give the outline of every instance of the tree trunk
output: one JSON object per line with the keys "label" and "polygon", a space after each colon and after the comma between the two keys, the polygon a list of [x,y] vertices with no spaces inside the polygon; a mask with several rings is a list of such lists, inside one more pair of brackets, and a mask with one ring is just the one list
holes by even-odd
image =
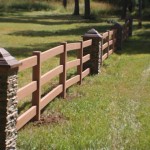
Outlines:
{"label": "tree trunk", "polygon": [[140,28],[142,28],[142,0],[139,0],[139,11],[138,9],[139,13],[138,26]]}
{"label": "tree trunk", "polygon": [[79,15],[79,0],[74,0],[75,3],[74,7],[74,11],[73,15]]}
{"label": "tree trunk", "polygon": [[129,12],[132,13],[133,11],[133,1],[131,0],[129,0],[128,5]]}
{"label": "tree trunk", "polygon": [[122,14],[121,19],[125,19],[126,18],[127,10],[128,2],[129,1],[125,0],[123,2],[122,10]]}
{"label": "tree trunk", "polygon": [[67,6],[67,0],[63,0],[63,5],[65,9]]}
{"label": "tree trunk", "polygon": [[85,6],[85,10],[84,15],[85,19],[90,19],[90,0],[84,0]]}
{"label": "tree trunk", "polygon": [[145,9],[146,5],[146,1],[144,0],[142,0],[142,9]]}

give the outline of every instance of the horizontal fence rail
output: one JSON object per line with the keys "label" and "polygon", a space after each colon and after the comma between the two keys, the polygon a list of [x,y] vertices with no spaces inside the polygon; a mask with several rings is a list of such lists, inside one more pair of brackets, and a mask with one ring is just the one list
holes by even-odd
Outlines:
{"label": "horizontal fence rail", "polygon": [[19,71],[22,71],[26,69],[31,68],[37,65],[37,57],[35,56],[31,56],[33,57],[30,57],[20,61],[21,62],[21,66],[19,67]]}
{"label": "horizontal fence rail", "polygon": [[41,77],[41,86],[45,84],[52,79],[63,72],[63,67],[64,66],[60,65],[55,68],[51,70],[45,74]]}
{"label": "horizontal fence rail", "polygon": [[109,55],[111,55],[115,50],[116,35],[117,30],[116,32],[116,30],[112,30],[108,31],[102,34],[102,40],[101,49],[102,59],[102,63],[107,57],[108,59]]}
{"label": "horizontal fence rail", "polygon": [[51,91],[45,96],[41,99],[41,105],[40,109],[42,109],[51,101],[60,94],[63,90],[63,85],[59,85]]}
{"label": "horizontal fence rail", "polygon": [[61,45],[59,46],[58,46],[49,50],[46,51],[41,54],[41,62],[47,61],[46,60],[51,58],[62,53],[63,53],[63,46]]}
{"label": "horizontal fence rail", "polygon": [[17,97],[18,101],[29,95],[35,91],[37,90],[37,82],[36,81],[32,81],[32,82],[23,87],[19,89],[17,93]]}
{"label": "horizontal fence rail", "polygon": [[36,112],[37,107],[35,106],[33,106],[24,113],[20,116],[19,117],[17,120],[17,130],[21,129],[24,125],[30,121],[34,116],[35,118]]}

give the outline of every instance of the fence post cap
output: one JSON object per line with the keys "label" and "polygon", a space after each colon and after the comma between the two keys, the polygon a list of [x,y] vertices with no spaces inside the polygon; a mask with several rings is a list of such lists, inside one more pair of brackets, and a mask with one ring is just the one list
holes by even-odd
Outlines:
{"label": "fence post cap", "polygon": [[82,36],[85,37],[89,37],[102,38],[102,37],[99,33],[98,31],[93,28],[91,29],[86,33]]}
{"label": "fence post cap", "polygon": [[122,28],[122,25],[120,23],[116,22],[113,27],[120,28]]}
{"label": "fence post cap", "polygon": [[133,20],[132,16],[127,16],[125,19],[125,21],[129,20]]}
{"label": "fence post cap", "polygon": [[11,54],[3,48],[0,48],[0,68],[6,69],[4,68],[9,69],[17,68],[22,64],[20,62],[16,60],[13,56],[9,55]]}

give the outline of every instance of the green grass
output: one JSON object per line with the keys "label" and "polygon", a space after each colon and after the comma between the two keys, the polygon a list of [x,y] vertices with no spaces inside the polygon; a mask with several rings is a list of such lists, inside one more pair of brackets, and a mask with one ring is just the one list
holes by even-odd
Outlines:
{"label": "green grass", "polygon": [[[18,135],[17,146],[19,150],[49,150],[53,149],[62,150],[76,150],[81,149],[85,150],[90,149],[123,149],[127,150],[132,149],[149,150],[150,144],[150,115],[149,111],[150,107],[150,52],[149,48],[150,44],[149,35],[150,37],[150,22],[144,22],[143,29],[137,29],[137,23],[135,21],[133,37],[129,39],[124,43],[122,51],[114,54],[104,62],[100,75],[90,76],[84,79],[82,86],[76,85],[68,89],[66,99],[57,98],[44,109],[43,115],[59,118],[60,120],[42,125],[32,122],[19,131]],[[42,11],[36,12],[32,12],[1,13],[0,22],[0,33],[1,37],[0,41],[0,45],[6,49],[19,60],[31,56],[33,50],[39,50],[44,51],[59,44],[60,42],[65,41],[73,42],[82,39],[81,36],[91,28],[95,27],[100,33],[110,28],[110,24],[105,23],[106,18],[100,19],[96,21],[91,21],[85,20],[81,17],[74,17],[68,14],[49,11]],[[31,71],[29,70],[19,74],[19,87],[20,87],[31,81]],[[51,68],[55,67],[58,63],[58,58],[56,58],[49,60],[42,65],[42,74],[46,72]],[[24,102],[19,103],[19,112],[23,113],[23,108],[27,109],[30,105],[30,97]],[[49,86],[57,81],[56,79],[44,87],[43,88],[43,94],[47,92]],[[76,54],[70,54],[68,59],[73,59]],[[69,73],[73,73],[71,69]]]}
{"label": "green grass", "polygon": [[0,0],[0,11],[14,12],[17,11],[34,11],[47,10],[51,10],[55,9],[54,5],[53,7],[51,3],[44,1],[40,2],[42,1],[32,0],[33,1],[28,0],[24,1],[25,0],[17,0],[19,1],[14,0],[10,0],[4,1],[6,0]]}

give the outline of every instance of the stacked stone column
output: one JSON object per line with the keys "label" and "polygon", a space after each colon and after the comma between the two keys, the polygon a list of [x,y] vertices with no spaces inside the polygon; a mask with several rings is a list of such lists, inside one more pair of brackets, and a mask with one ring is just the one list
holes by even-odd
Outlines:
{"label": "stacked stone column", "polygon": [[116,42],[115,46],[117,51],[121,51],[122,50],[123,38],[123,26],[118,23],[115,23],[113,27],[112,28],[112,29],[116,29],[117,31],[116,38]]}
{"label": "stacked stone column", "polygon": [[91,56],[91,57],[90,61],[89,61],[83,65],[83,70],[87,69],[85,68],[90,68],[90,71],[91,75],[98,74],[100,73],[100,70],[101,60],[102,62],[101,57],[101,46],[102,36],[94,29],[89,30],[87,33],[86,32],[83,36],[83,41],[84,41],[92,39],[92,44],[91,46],[84,49],[83,54],[83,55],[90,54]]}
{"label": "stacked stone column", "polygon": [[16,148],[16,142],[17,136],[16,123],[18,115],[17,106],[17,101],[16,97],[17,93],[17,77],[18,67],[20,63],[5,50],[2,48],[0,48],[0,150],[15,150]]}

